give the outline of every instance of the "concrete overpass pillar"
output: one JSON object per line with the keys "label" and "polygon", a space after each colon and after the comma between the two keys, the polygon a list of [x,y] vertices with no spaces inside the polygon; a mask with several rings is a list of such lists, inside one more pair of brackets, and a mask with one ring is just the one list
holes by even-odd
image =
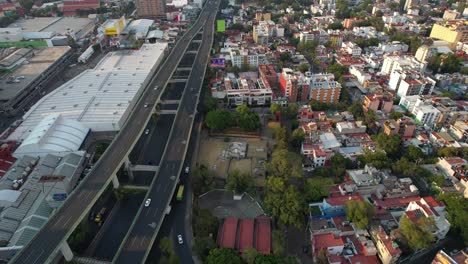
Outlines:
{"label": "concrete overpass pillar", "polygon": [[128,155],[125,159],[124,164],[126,165],[124,165],[128,175],[130,183],[134,181],[134,177],[132,169],[132,165],[130,161]]}
{"label": "concrete overpass pillar", "polygon": [[72,251],[68,244],[69,243],[65,241],[62,245],[60,249],[61,253],[62,253],[66,261],[68,262],[72,261],[72,260],[74,256]]}
{"label": "concrete overpass pillar", "polygon": [[118,178],[116,174],[115,173],[113,177],[112,175],[112,182],[114,189],[118,189],[120,186],[120,184]]}

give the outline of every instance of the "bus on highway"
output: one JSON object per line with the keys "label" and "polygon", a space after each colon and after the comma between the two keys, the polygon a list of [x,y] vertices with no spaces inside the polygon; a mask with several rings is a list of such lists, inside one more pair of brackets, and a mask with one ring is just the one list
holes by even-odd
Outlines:
{"label": "bus on highway", "polygon": [[182,185],[180,185],[178,189],[177,195],[176,199],[178,200],[176,201],[182,201],[184,189],[184,186]]}

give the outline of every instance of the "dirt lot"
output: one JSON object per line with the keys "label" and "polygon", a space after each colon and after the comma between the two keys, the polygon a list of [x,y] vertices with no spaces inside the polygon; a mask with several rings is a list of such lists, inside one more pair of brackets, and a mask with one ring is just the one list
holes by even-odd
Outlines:
{"label": "dirt lot", "polygon": [[[264,165],[267,158],[268,145],[267,142],[261,139],[253,138],[230,138],[229,142],[225,142],[224,138],[209,137],[202,139],[198,157],[198,163],[206,165],[208,168],[214,172],[215,177],[225,179],[230,171],[237,170],[244,173],[248,173],[254,176],[258,185],[263,185],[264,181],[265,173]],[[231,159],[223,157],[223,151],[227,149],[230,142],[244,142],[248,144],[247,149],[246,158],[240,159],[235,158]]]}

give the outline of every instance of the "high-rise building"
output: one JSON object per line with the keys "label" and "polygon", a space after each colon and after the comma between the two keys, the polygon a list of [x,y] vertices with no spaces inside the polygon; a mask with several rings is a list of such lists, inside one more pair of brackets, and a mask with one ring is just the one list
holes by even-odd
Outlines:
{"label": "high-rise building", "polygon": [[328,73],[324,74],[314,74],[310,76],[310,93],[309,100],[315,100],[319,102],[328,103],[334,103],[338,102],[340,96],[341,88],[341,84],[333,79],[335,79],[333,74]]}
{"label": "high-rise building", "polygon": [[308,78],[298,72],[295,72],[291,69],[287,68],[283,68],[284,69],[280,75],[279,86],[281,93],[288,98],[289,102],[306,102],[308,99],[309,90],[310,86]]}
{"label": "high-rise building", "polygon": [[455,48],[458,42],[468,42],[468,20],[451,20],[438,24],[439,23],[434,24],[431,32],[430,37],[442,40],[449,42],[452,49]]}
{"label": "high-rise building", "polygon": [[165,0],[136,0],[136,4],[137,14],[140,17],[161,17],[165,16]]}

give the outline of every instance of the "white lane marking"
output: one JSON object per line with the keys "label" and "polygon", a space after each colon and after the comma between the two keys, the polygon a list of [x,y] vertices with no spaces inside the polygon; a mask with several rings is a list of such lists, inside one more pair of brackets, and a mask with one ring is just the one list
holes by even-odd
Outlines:
{"label": "white lane marking", "polygon": [[155,213],[153,215],[155,218],[158,213],[159,208],[156,208]]}
{"label": "white lane marking", "polygon": [[37,262],[44,253],[46,251],[42,250],[40,254],[37,256],[36,257],[36,258],[33,263],[34,264]]}
{"label": "white lane marking", "polygon": [[133,249],[133,246],[135,242],[136,238],[135,236],[132,240],[132,242],[130,244],[130,249]]}

